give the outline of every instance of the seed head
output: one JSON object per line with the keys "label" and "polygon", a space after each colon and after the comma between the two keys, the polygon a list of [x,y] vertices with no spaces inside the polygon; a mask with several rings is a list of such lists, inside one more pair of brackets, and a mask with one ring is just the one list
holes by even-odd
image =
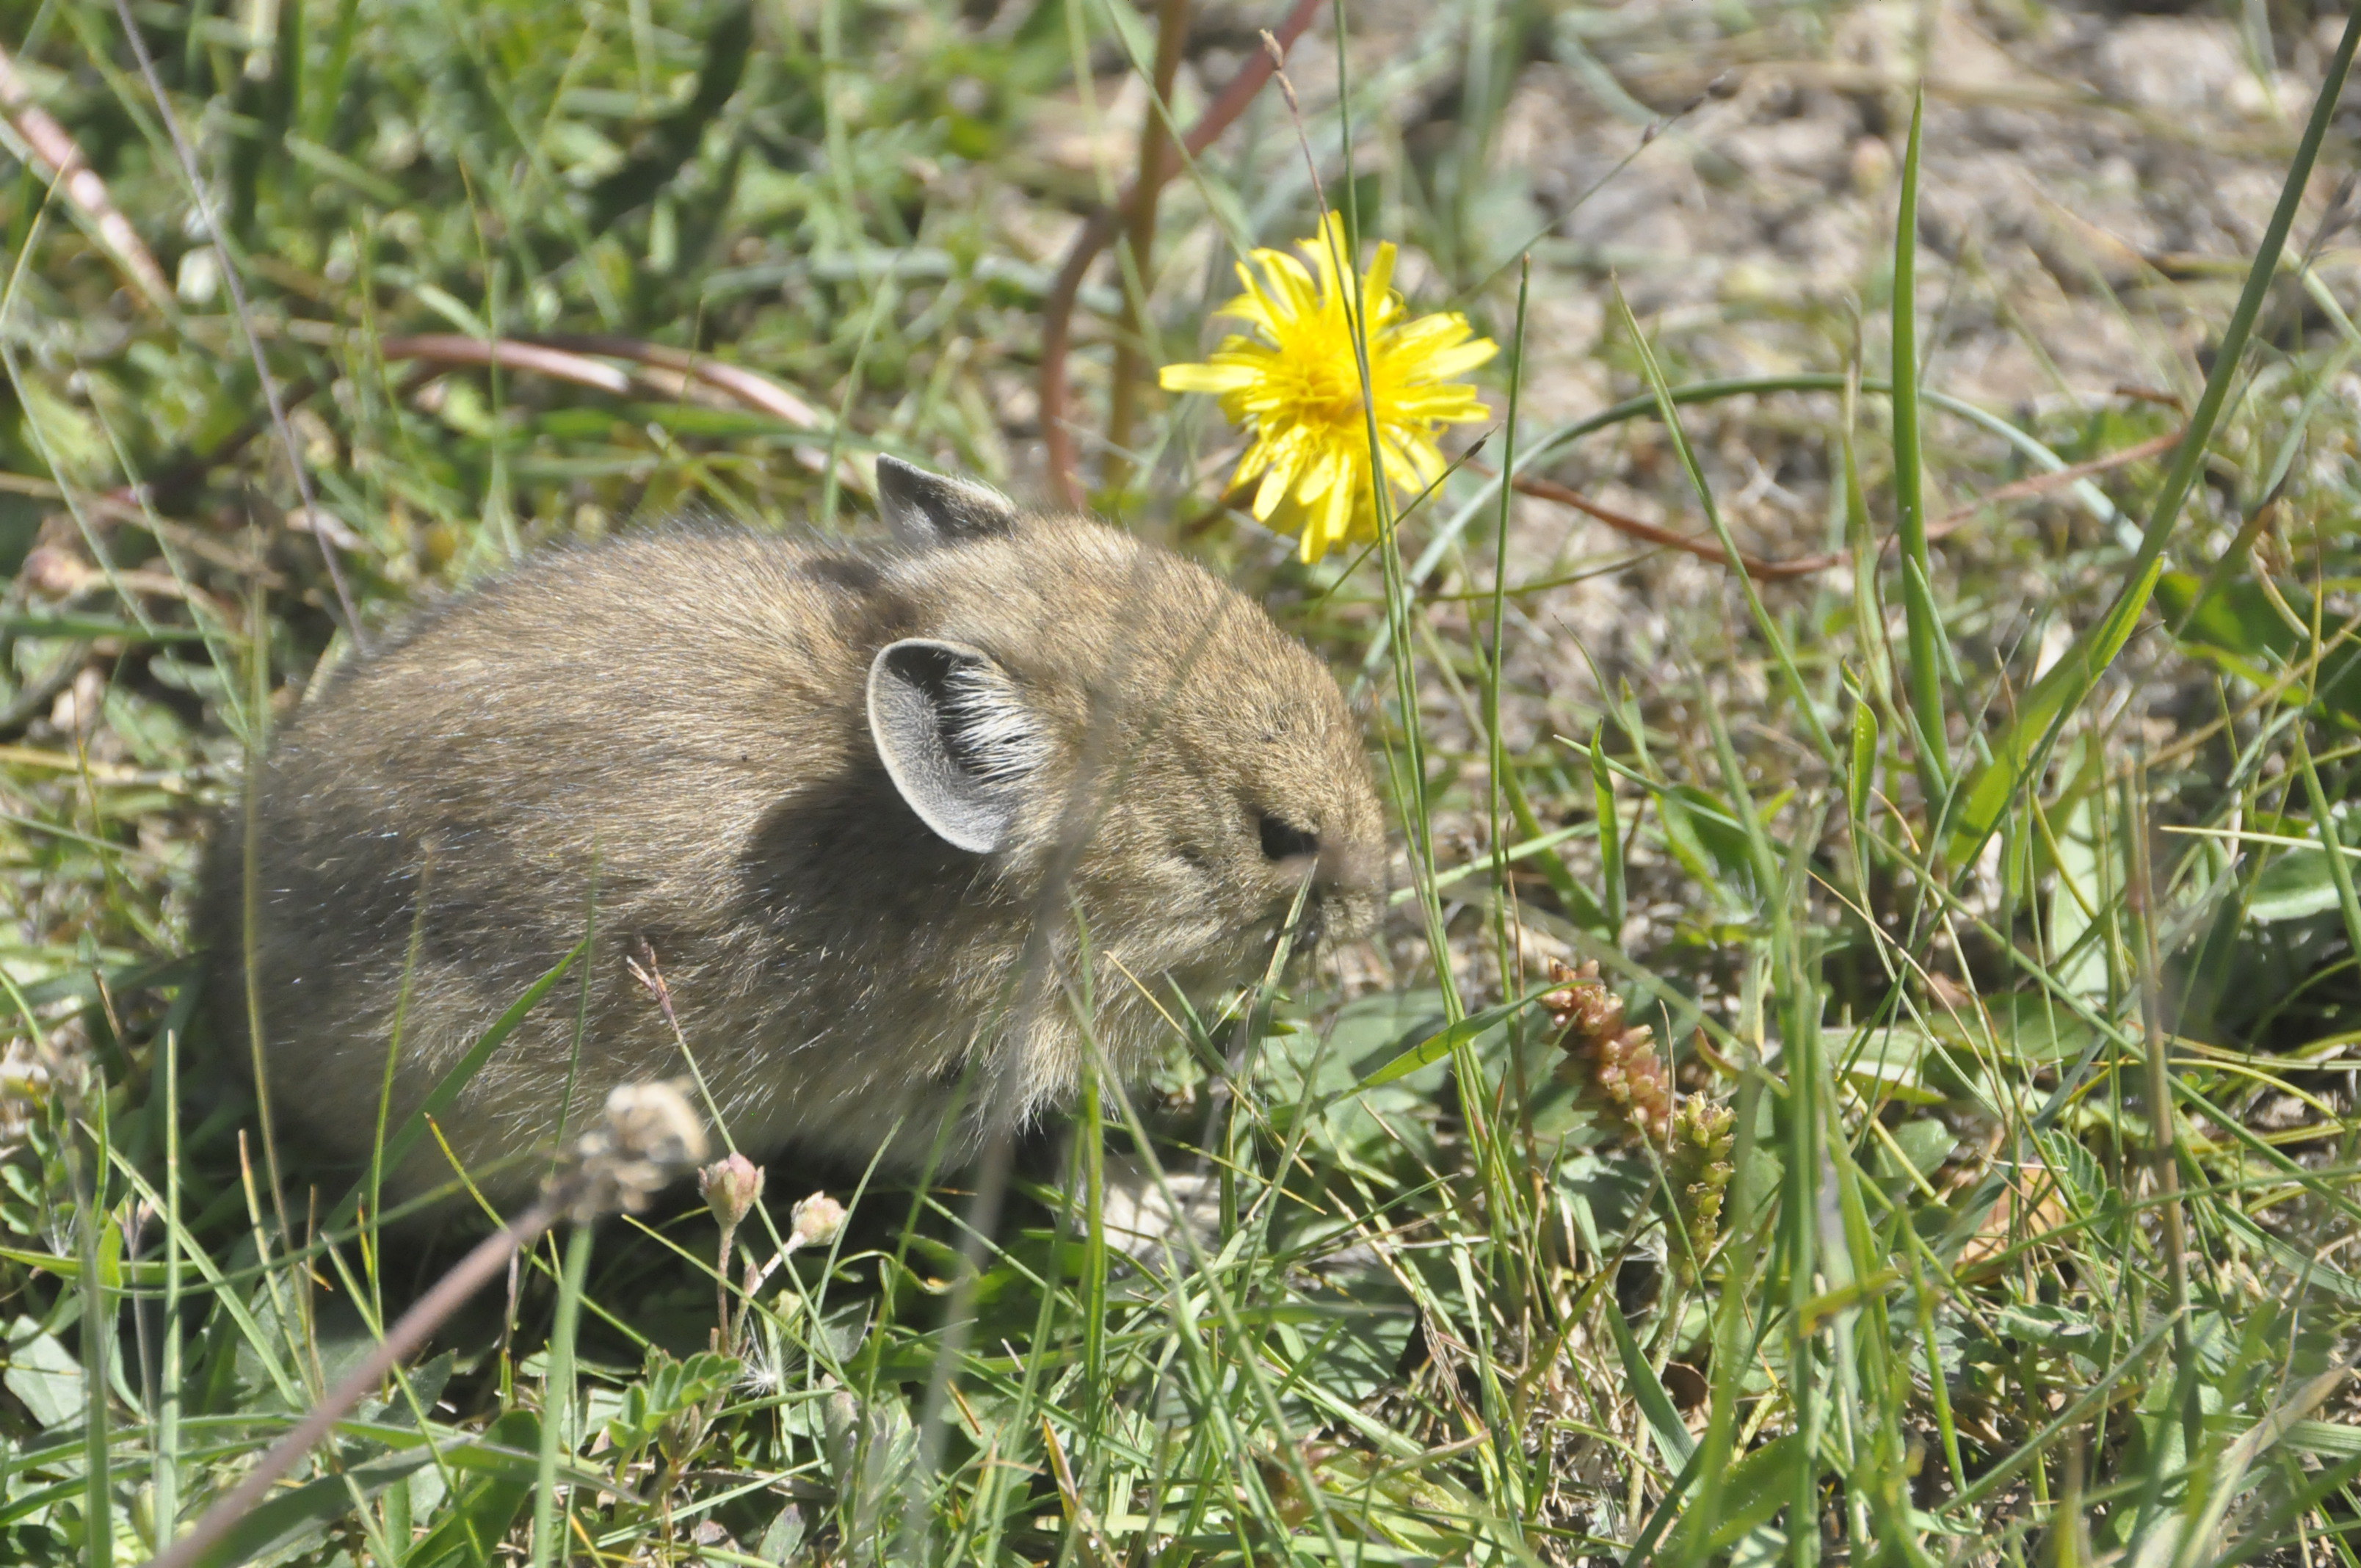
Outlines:
{"label": "seed head", "polygon": [[1561,1030],[1558,1045],[1567,1054],[1560,1075],[1604,1101],[1609,1109],[1645,1140],[1664,1148],[1672,1124],[1674,1099],[1667,1069],[1654,1048],[1653,1030],[1647,1025],[1627,1025],[1624,1004],[1598,978],[1598,965],[1593,959],[1576,969],[1552,959],[1550,975],[1561,984],[1543,999],[1554,1024]]}
{"label": "seed head", "polygon": [[702,1161],[708,1148],[703,1122],[676,1083],[655,1081],[619,1086],[607,1098],[602,1122],[576,1143],[566,1180],[574,1184],[573,1215],[577,1223],[618,1209],[635,1213],[643,1211],[653,1197],[682,1171]]}
{"label": "seed head", "polygon": [[1708,1255],[1719,1240],[1725,1192],[1733,1172],[1735,1112],[1697,1094],[1685,1096],[1674,1115],[1666,1163],[1667,1179],[1679,1212],[1680,1230],[1686,1240],[1686,1255],[1678,1259],[1684,1272],[1694,1277],[1698,1262]]}

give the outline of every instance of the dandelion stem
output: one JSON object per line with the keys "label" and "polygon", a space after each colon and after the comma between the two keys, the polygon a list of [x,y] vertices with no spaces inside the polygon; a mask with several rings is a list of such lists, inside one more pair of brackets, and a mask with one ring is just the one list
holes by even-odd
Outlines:
{"label": "dandelion stem", "polygon": [[1147,360],[1148,298],[1153,280],[1152,258],[1161,190],[1167,180],[1172,143],[1167,119],[1189,22],[1189,0],[1159,0],[1157,50],[1154,61],[1151,104],[1143,124],[1137,177],[1126,216],[1124,313],[1115,355],[1104,481],[1108,491],[1120,491],[1128,477],[1130,444]]}
{"label": "dandelion stem", "polygon": [[[1134,195],[1128,192],[1113,206],[1096,211],[1077,235],[1044,302],[1039,415],[1052,490],[1069,506],[1082,507],[1085,499],[1078,478],[1079,460],[1068,415],[1066,361],[1071,343],[1072,315],[1084,279],[1093,262],[1121,232],[1121,214],[1129,206]],[[1192,127],[1182,144],[1185,156],[1192,159],[1205,150],[1243,112],[1275,72],[1274,62],[1267,54],[1250,53],[1226,88]],[[1316,16],[1323,0],[1297,0],[1288,15],[1266,38],[1276,38],[1282,56]]]}

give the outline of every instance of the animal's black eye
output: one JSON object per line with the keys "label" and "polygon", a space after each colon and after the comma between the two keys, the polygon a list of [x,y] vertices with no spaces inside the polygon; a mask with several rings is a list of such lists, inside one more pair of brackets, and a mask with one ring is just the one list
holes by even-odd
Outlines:
{"label": "animal's black eye", "polygon": [[1276,861],[1316,854],[1319,849],[1319,839],[1313,832],[1294,826],[1278,817],[1264,813],[1259,819],[1260,850],[1267,860]]}

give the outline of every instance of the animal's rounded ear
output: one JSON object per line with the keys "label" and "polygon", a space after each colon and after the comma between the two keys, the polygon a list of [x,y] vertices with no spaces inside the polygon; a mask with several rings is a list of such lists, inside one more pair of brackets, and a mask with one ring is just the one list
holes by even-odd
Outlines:
{"label": "animal's rounded ear", "polygon": [[964,644],[914,637],[889,643],[873,660],[867,685],[867,709],[871,731],[884,767],[905,802],[937,835],[958,849],[990,854],[1007,844],[1027,783],[1049,754],[1044,729],[1005,669],[988,655]]}
{"label": "animal's rounded ear", "polygon": [[925,548],[1009,532],[1017,519],[1017,509],[1006,496],[983,483],[938,475],[888,455],[880,455],[875,466],[880,512],[898,540],[910,546]]}

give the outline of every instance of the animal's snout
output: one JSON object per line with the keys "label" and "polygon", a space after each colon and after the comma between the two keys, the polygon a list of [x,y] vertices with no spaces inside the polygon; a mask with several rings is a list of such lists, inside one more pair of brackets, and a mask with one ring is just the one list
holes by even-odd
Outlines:
{"label": "animal's snout", "polygon": [[1380,902],[1382,868],[1377,858],[1345,844],[1323,844],[1308,869],[1312,879],[1297,927],[1295,944],[1299,951],[1310,951],[1328,940],[1351,939],[1364,935],[1375,926]]}
{"label": "animal's snout", "polygon": [[1374,902],[1383,892],[1385,866],[1381,845],[1362,842],[1356,839],[1337,836],[1323,845],[1317,862],[1315,887],[1335,900]]}
{"label": "animal's snout", "polygon": [[1279,813],[1265,811],[1258,817],[1259,846],[1266,861],[1295,879],[1312,879],[1296,927],[1295,944],[1301,951],[1316,947],[1324,936],[1352,937],[1363,933],[1372,922],[1383,869],[1378,857],[1347,835]]}

